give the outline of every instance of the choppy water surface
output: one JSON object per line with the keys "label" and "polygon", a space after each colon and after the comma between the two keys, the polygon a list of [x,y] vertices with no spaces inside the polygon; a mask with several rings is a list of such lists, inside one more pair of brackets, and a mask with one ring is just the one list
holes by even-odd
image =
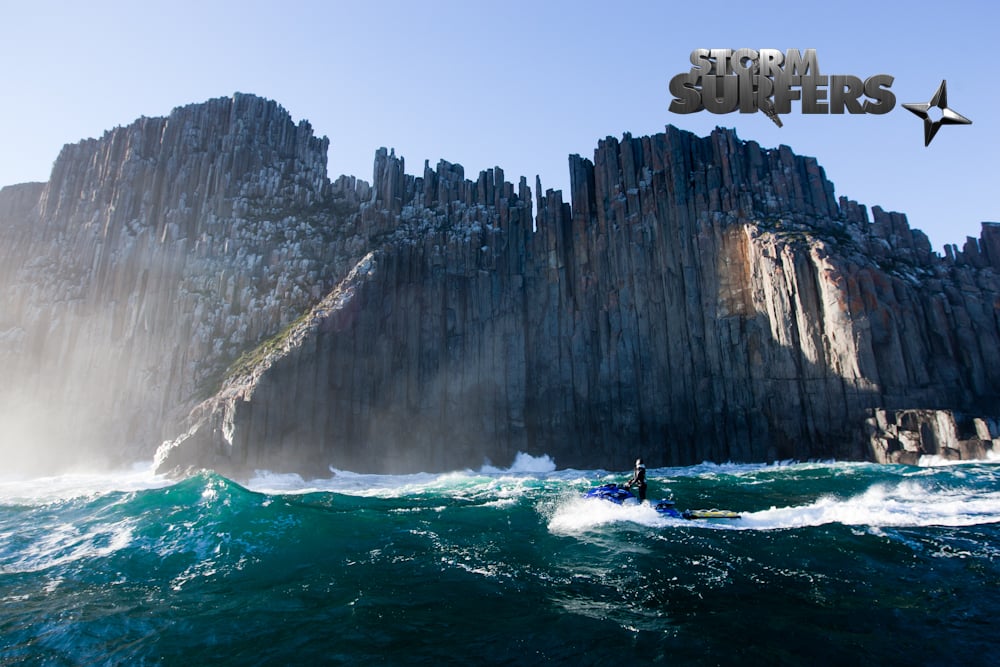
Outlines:
{"label": "choppy water surface", "polygon": [[679,508],[726,508],[742,512],[741,520],[691,521],[662,517],[649,506],[620,506],[580,496],[597,483],[627,480],[628,472],[556,470],[549,460],[521,457],[511,469],[373,477],[341,471],[324,480],[262,474],[244,486],[207,472],[176,482],[140,470],[110,475],[0,481],[0,664],[344,664],[373,659],[382,664],[588,664],[636,659],[671,665],[995,664],[1000,606],[1000,467],[994,462],[918,467],[825,463],[766,466],[708,465],[650,470],[650,499],[673,495]]}

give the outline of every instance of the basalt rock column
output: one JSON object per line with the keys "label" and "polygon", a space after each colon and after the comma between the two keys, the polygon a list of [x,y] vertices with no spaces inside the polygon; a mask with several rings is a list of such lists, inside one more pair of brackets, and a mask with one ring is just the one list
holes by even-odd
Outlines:
{"label": "basalt rock column", "polygon": [[984,408],[997,394],[996,276],[987,226],[983,241],[941,259],[901,215],[863,207],[836,197],[814,159],[795,156],[789,149],[765,150],[724,130],[704,139],[670,128],[659,136],[602,140],[591,160],[570,156],[571,203],[560,192],[505,183],[498,168],[466,180],[462,168],[443,161],[418,177],[405,174],[402,160],[384,149],[377,154],[371,200],[354,216],[359,227],[373,230],[368,269],[337,288],[353,295],[309,317],[310,324],[292,338],[273,341],[280,352],[262,359],[201,411],[194,430],[165,450],[165,466],[199,463],[236,471],[265,466],[322,474],[328,466],[375,471],[446,469],[510,461],[516,451],[551,454],[563,466],[623,468],[639,453],[653,465],[808,458],[876,458],[869,421],[874,409],[912,406]]}

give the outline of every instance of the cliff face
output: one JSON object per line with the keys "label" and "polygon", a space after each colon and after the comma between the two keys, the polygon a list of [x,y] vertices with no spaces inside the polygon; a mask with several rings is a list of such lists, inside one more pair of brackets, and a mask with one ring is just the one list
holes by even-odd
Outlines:
{"label": "cliff face", "polygon": [[741,141],[727,130],[702,139],[670,127],[662,135],[601,141],[592,159],[570,156],[571,202],[551,190],[506,182],[499,167],[466,180],[462,167],[442,161],[417,176],[406,174],[403,160],[383,149],[376,155],[373,185],[345,176],[330,184],[325,175],[326,143],[272,102],[241,94],[139,122],[63,150],[48,182],[0,190],[0,356],[12,373],[4,406],[59,403],[67,430],[63,452],[79,451],[81,436],[147,452],[169,437],[157,455],[162,469],[204,465],[235,475],[261,468],[323,474],[331,466],[363,471],[437,470],[510,461],[517,451],[552,454],[560,466],[621,468],[640,454],[652,465],[817,458],[911,460],[926,452],[955,457],[981,456],[995,445],[996,422],[972,417],[997,415],[1000,390],[1000,225],[984,224],[982,237],[938,256],[903,216],[839,199],[815,160]]}
{"label": "cliff face", "polygon": [[[296,124],[275,102],[240,94],[176,109],[167,118],[144,118],[94,139],[66,146],[55,162],[50,181],[0,190],[0,352],[5,381],[0,389],[0,441],[8,463],[16,463],[27,442],[44,444],[45,465],[148,456],[157,443],[176,434],[192,405],[215,390],[227,363],[252,344],[273,333],[316,300],[338,279],[337,266],[351,260],[341,235],[332,242],[331,217],[317,213],[336,199],[342,205],[354,195],[330,185],[326,175],[327,140],[315,138],[307,122]],[[23,461],[38,460],[37,450]]]}
{"label": "cliff face", "polygon": [[233,377],[222,394],[205,406],[196,427],[161,452],[166,466],[207,465],[224,469],[281,468],[315,472],[330,464],[355,470],[444,469],[512,459],[516,452],[549,453],[562,465],[624,467],[639,453],[654,465],[730,460],[760,461],[790,458],[913,460],[922,452],[961,456],[991,448],[995,431],[976,448],[948,447],[959,438],[941,436],[921,444],[891,434],[873,418],[873,409],[944,408],[994,414],[1000,375],[997,317],[996,226],[984,226],[984,238],[942,259],[932,254],[925,235],[909,228],[903,216],[874,209],[874,222],[854,201],[838,200],[814,159],[796,157],[786,148],[767,152],[722,130],[703,140],[671,128],[660,136],[601,141],[592,161],[571,156],[572,206],[553,191],[532,198],[524,180],[515,188],[498,169],[482,172],[475,182],[444,161],[419,177],[405,175],[402,161],[379,152],[372,197],[356,216],[383,231],[353,276],[289,335],[274,341],[269,355]]}

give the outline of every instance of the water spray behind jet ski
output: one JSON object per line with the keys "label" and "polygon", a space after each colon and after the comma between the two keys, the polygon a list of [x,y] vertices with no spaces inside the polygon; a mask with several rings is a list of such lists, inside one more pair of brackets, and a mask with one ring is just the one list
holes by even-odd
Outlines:
{"label": "water spray behind jet ski", "polygon": [[[734,511],[715,509],[702,509],[678,510],[673,499],[662,499],[651,503],[652,507],[661,515],[673,518],[693,519],[739,519],[740,515]],[[588,491],[584,494],[584,498],[594,498],[621,505],[639,505],[639,499],[626,487],[613,483],[599,486]]]}

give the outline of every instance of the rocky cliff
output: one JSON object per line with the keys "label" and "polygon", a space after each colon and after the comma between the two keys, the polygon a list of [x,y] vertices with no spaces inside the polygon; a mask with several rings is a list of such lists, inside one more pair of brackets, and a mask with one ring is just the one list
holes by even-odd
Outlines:
{"label": "rocky cliff", "polygon": [[93,439],[147,451],[169,437],[157,456],[163,469],[204,465],[238,476],[259,467],[323,475],[329,466],[370,471],[438,470],[510,461],[517,451],[552,454],[560,466],[622,468],[640,453],[652,465],[734,460],[831,458],[913,462],[923,453],[970,459],[992,451],[1000,405],[1000,225],[984,223],[982,236],[938,256],[904,216],[839,198],[814,159],[740,140],[724,129],[702,139],[671,127],[656,136],[600,141],[592,159],[570,156],[570,202],[559,192],[507,182],[498,167],[467,180],[461,166],[443,161],[408,175],[403,160],[383,149],[376,154],[373,182],[325,178],[325,142],[271,101],[241,95],[178,109],[164,119],[145,119],[62,151],[49,182],[0,190],[0,230],[7,255],[0,267],[0,353],[15,373],[6,405],[33,397],[60,404],[73,452],[84,424]]}
{"label": "rocky cliff", "polygon": [[[326,173],[327,140],[314,137],[308,123],[294,124],[280,105],[253,96],[239,95],[179,108],[164,118],[144,118],[94,139],[66,146],[55,161],[49,182],[0,189],[0,355],[5,381],[0,389],[0,441],[8,463],[93,463],[96,457],[113,461],[150,455],[158,442],[175,435],[191,407],[216,389],[228,362],[296,317],[340,278],[337,267],[351,261],[350,234],[331,231],[330,207],[349,207],[353,194],[329,182]],[[20,457],[27,441],[44,450]]]}

